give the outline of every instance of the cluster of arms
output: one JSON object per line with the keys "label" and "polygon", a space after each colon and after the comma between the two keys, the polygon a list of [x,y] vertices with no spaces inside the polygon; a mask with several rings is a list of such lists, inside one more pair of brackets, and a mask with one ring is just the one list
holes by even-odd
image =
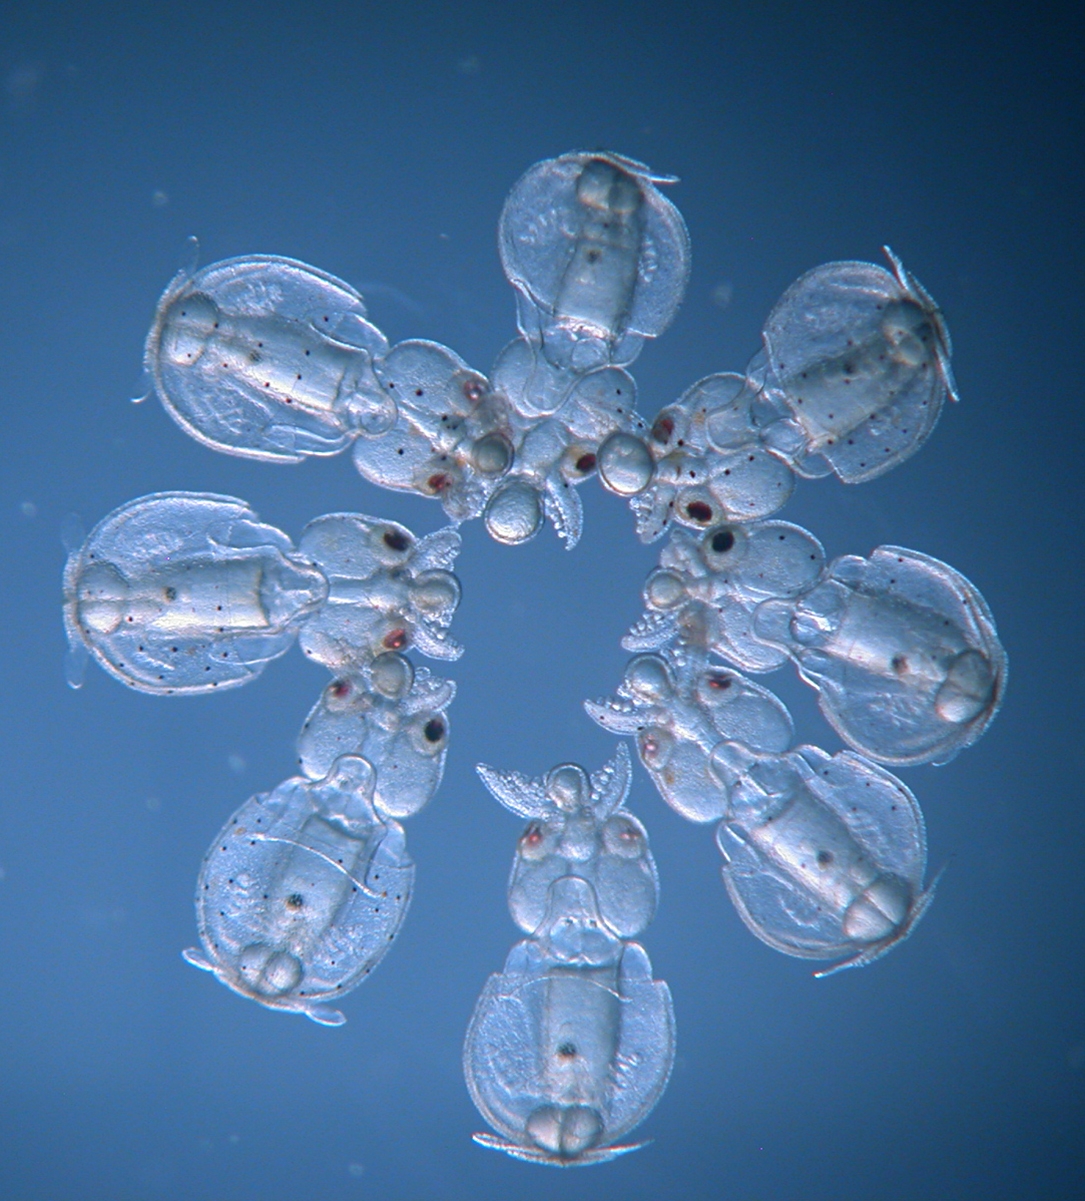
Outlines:
{"label": "cluster of arms", "polygon": [[[415,873],[400,823],[429,802],[442,780],[454,684],[411,662],[407,650],[450,661],[463,653],[448,631],[461,594],[453,568],[463,522],[479,516],[498,542],[524,543],[548,520],[571,549],[582,531],[577,486],[592,475],[630,503],[642,542],[669,536],[643,591],[646,612],[622,642],[634,654],[614,695],[584,706],[601,727],[630,738],[664,801],[691,822],[716,822],[725,885],[743,922],[762,940],[785,953],[832,962],[826,971],[869,963],[907,936],[930,902],[923,817],[910,790],[883,766],[943,763],[979,737],[1000,705],[1007,667],[990,612],[974,585],[941,561],[893,545],[828,562],[812,533],[771,517],[789,497],[796,476],[863,482],[893,467],[925,442],[947,397],[955,399],[948,332],[931,297],[887,249],[889,269],[862,262],[828,263],[800,277],[774,306],[748,370],[703,378],[648,424],[636,414],[631,361],[672,320],[689,275],[685,222],[644,165],[610,153],[572,153],[534,165],[509,193],[498,229],[503,268],[517,295],[519,331],[486,378],[442,345],[417,339],[389,346],[350,285],[294,260],[254,255],[180,273],[159,301],[145,360],[166,410],[193,438],[228,454],[285,463],[351,449],[359,472],[373,484],[437,498],[452,524],[421,539],[398,523],[356,514],[323,515],[307,525],[297,546],[234,497],[162,492],[124,504],[70,549],[64,584],[73,683],[88,653],[123,683],[155,695],[204,692],[245,683],[294,643],[333,674],[298,737],[300,774],[245,802],[215,839],[200,870],[196,902],[201,947],[184,956],[244,997],[333,1026],[345,1020],[334,1004],[373,969],[398,935]],[[631,763],[625,746],[597,773],[564,763],[538,779],[479,765],[481,780],[502,805],[526,819],[507,888],[512,916],[525,935],[484,988],[467,1031],[463,1068],[474,1102],[496,1132],[475,1139],[521,1159],[564,1166],[606,1161],[635,1147],[621,1141],[649,1112],[665,1088],[675,1053],[672,999],[637,941],[657,907],[658,881],[644,826],[625,808]],[[822,713],[850,750],[796,746],[788,709],[744,673],[767,673],[790,661],[817,692]]]}

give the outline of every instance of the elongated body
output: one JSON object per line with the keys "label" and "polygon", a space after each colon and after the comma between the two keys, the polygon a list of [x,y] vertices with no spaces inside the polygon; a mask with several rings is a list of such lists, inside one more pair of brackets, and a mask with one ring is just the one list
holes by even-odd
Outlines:
{"label": "elongated body", "polygon": [[243,501],[211,493],[158,493],[129,502],[101,520],[84,543],[70,554],[65,571],[65,620],[70,644],[85,646],[108,672],[139,691],[160,694],[196,693],[243,684],[291,646],[301,625],[327,598],[326,578],[297,555],[287,535],[262,523]]}
{"label": "elongated body", "polygon": [[551,884],[547,916],[535,937],[515,945],[502,972],[490,978],[476,1006],[464,1045],[464,1072],[473,1101],[501,1137],[477,1133],[475,1141],[522,1159],[558,1166],[574,1166],[605,1161],[637,1148],[617,1142],[651,1111],[669,1079],[674,1053],[674,1018],[667,985],[653,980],[647,955],[638,944],[620,941],[602,922],[591,884],[569,875]]}
{"label": "elongated body", "polygon": [[244,457],[275,461],[297,461],[307,455],[339,453],[359,435],[385,432],[395,420],[396,406],[374,375],[373,361],[388,352],[387,340],[367,319],[363,298],[345,282],[305,264],[276,256],[251,256],[214,263],[191,275],[183,273],[173,280],[160,300],[146,347],[146,365],[166,410],[189,434],[213,448]]}
{"label": "elongated body", "polygon": [[514,187],[505,203],[499,226],[499,242],[505,274],[519,293],[519,325],[525,337],[536,343],[553,366],[579,372],[610,364],[624,365],[634,359],[645,338],[657,336],[670,322],[684,292],[689,266],[688,234],[680,214],[654,185],[673,180],[652,175],[646,166],[621,156],[605,153],[571,153],[535,164]]}

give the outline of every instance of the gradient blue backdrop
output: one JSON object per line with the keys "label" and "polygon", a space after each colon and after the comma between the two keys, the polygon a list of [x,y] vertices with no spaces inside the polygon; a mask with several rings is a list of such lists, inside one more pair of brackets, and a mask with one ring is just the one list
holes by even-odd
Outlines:
{"label": "gradient blue backdrop", "polygon": [[[242,1201],[706,1197],[742,1201],[1073,1197],[1085,1166],[1082,813],[1081,23],[1052,6],[809,4],[57,5],[9,2],[0,13],[0,412],[3,418],[0,883],[0,1199]],[[494,229],[506,191],[530,163],[572,148],[612,147],[683,179],[670,193],[689,222],[695,256],[689,292],[674,326],[636,364],[641,411],[649,416],[700,376],[746,363],[773,300],[801,272],[831,258],[874,258],[887,240],[945,307],[962,397],[917,458],[868,486],[802,483],[783,515],[813,528],[833,556],[896,541],[946,559],[978,584],[992,605],[1013,666],[1006,708],[982,742],[946,768],[903,771],[927,815],[932,867],[949,863],[936,903],[910,941],[874,967],[825,980],[751,938],[726,900],[711,833],[671,814],[638,767],[631,807],[647,822],[663,882],[662,910],[643,941],[674,994],[680,1046],[671,1085],[642,1131],[654,1145],[613,1165],[558,1175],[475,1147],[469,1134],[483,1127],[461,1082],[460,1042],[478,991],[517,937],[505,906],[505,877],[520,823],[485,795],[472,770],[478,760],[535,773],[568,758],[595,769],[615,747],[579,706],[617,684],[625,658],[618,645],[657,549],[638,546],[626,507],[588,482],[584,542],[569,555],[549,532],[520,550],[490,544],[478,522],[466,527],[456,634],[464,643],[446,781],[432,806],[407,824],[419,885],[403,934],[381,970],[346,1002],[347,1027],[334,1031],[247,1004],[180,960],[195,934],[190,894],[203,850],[236,805],[291,773],[293,737],[327,677],[294,651],[246,688],[204,699],[153,699],[127,691],[92,665],[82,692],[63,685],[60,523],[75,510],[89,525],[132,496],[172,488],[234,493],[294,537],[313,515],[346,508],[398,518],[423,533],[444,523],[437,505],[372,489],[343,458],[281,468],[217,456],[186,438],[154,401],[136,408],[142,341],[157,297],[197,233],[203,262],[256,251],[298,257],[358,284],[388,336],[437,338],[484,371],[513,332],[513,298],[497,263]],[[802,738],[837,750],[806,689],[783,671],[767,680],[792,706]]]}

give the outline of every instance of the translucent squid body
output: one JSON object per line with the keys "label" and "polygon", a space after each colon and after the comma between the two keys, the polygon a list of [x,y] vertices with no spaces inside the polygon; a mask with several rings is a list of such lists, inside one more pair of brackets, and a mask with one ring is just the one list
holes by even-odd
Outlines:
{"label": "translucent squid body", "polygon": [[319,780],[342,754],[360,755],[370,762],[376,773],[374,801],[381,813],[397,818],[411,817],[426,805],[440,786],[448,747],[449,725],[445,711],[455,696],[455,682],[431,676],[426,668],[415,669],[408,659],[396,652],[387,652],[330,682],[306,719],[298,741],[299,763],[306,776]]}
{"label": "translucent squid body", "polygon": [[309,455],[335,454],[346,448],[359,434],[378,434],[390,428],[396,417],[396,406],[374,375],[373,362],[389,350],[383,334],[367,321],[363,298],[346,283],[315,268],[287,258],[259,255],[226,260],[174,278],[159,302],[145,352],[146,365],[165,408],[187,433],[212,448],[248,458],[292,462]]}
{"label": "translucent squid body", "polygon": [[328,515],[309,524],[296,551],[284,533],[261,523],[243,501],[197,493],[164,493],[131,502],[107,517],[69,557],[65,575],[65,615],[72,648],[91,651],[107,670],[140,691],[159,693],[201,692],[243,683],[288,648],[299,633],[306,652],[338,673],[307,720],[298,746],[304,774],[244,803],[205,858],[196,898],[203,952],[186,951],[187,960],[210,971],[235,991],[274,1008],[302,1012],[328,1025],[344,1019],[324,1003],[348,992],[379,962],[405,916],[414,873],[397,819],[414,814],[432,798],[441,780],[448,741],[447,709],[455,685],[414,667],[398,650],[412,644],[443,658],[456,658],[461,650],[446,634],[461,591],[450,567],[460,547],[460,535],[448,529],[418,540],[402,525],[353,514]]}
{"label": "translucent squid body", "polygon": [[190,947],[185,953],[186,961],[212,973],[232,990],[270,1008],[302,1013],[323,1025],[340,1025],[346,1018],[330,1005],[358,985],[381,960],[400,928],[410,899],[415,869],[407,855],[402,828],[374,806],[374,770],[364,758],[347,755],[337,760],[325,778],[316,781],[295,777],[247,801],[226,824],[207,853],[197,884],[196,907],[203,952]]}
{"label": "translucent squid body", "polygon": [[306,721],[299,739],[299,761],[306,776],[289,779],[269,794],[257,795],[240,808],[209,849],[197,888],[197,919],[205,954],[190,948],[184,957],[195,966],[210,970],[232,990],[270,1007],[304,1013],[324,1025],[342,1024],[344,1017],[324,1004],[356,987],[384,955],[404,919],[415,872],[398,819],[411,816],[427,804],[440,785],[448,742],[447,707],[456,692],[453,682],[434,678],[395,651],[357,660],[352,673],[333,680]]}
{"label": "translucent squid body", "polygon": [[320,517],[307,527],[296,551],[285,533],[262,523],[242,500],[200,493],[159,493],[127,503],[103,520],[69,557],[65,574],[65,621],[73,651],[90,651],[106,670],[139,691],[162,694],[195,693],[241,684],[259,674],[268,661],[286,652],[300,631],[304,652],[335,671],[386,651],[415,645],[435,658],[456,658],[463,651],[446,633],[460,596],[459,582],[449,569],[461,545],[460,535],[450,528],[417,540],[404,526],[352,513]]}
{"label": "translucent squid body", "polygon": [[518,323],[524,336],[556,367],[579,372],[607,364],[625,365],[635,358],[644,340],[659,334],[670,323],[683,295],[689,271],[689,238],[682,216],[654,185],[674,182],[672,177],[653,175],[645,165],[611,153],[571,153],[535,164],[510,191],[499,221],[499,244],[504,272],[518,294]]}
{"label": "translucent squid body", "polygon": [[490,381],[441,344],[411,339],[392,347],[366,317],[363,298],[342,280],[292,260],[268,255],[232,259],[177,276],[162,296],[147,343],[146,363],[167,411],[195,438],[225,453],[285,462],[353,447],[356,467],[373,484],[438,499],[455,523],[483,516],[491,537],[511,545],[527,541],[549,520],[570,548],[578,541],[582,518],[574,486],[595,473],[606,488],[630,500],[641,540],[653,541],[674,523],[699,532],[723,523],[763,519],[780,508],[792,491],[794,475],[836,474],[851,483],[879,474],[916,450],[932,429],[945,395],[954,396],[948,332],[931,297],[890,253],[892,273],[870,263],[832,263],[802,276],[780,299],[763,329],[764,350],[745,375],[718,373],[696,383],[649,426],[634,412],[635,386],[623,368],[671,321],[684,292],[689,268],[688,236],[681,216],[655,185],[674,181],[618,154],[574,152],[535,164],[513,188],[502,213],[499,238],[504,270],[517,292],[520,336],[501,352]]}
{"label": "translucent squid body", "polygon": [[644,829],[622,806],[629,787],[629,758],[623,750],[613,762],[590,777],[576,764],[562,764],[539,780],[479,767],[484,783],[505,806],[532,819],[519,842],[509,885],[509,902],[515,921],[532,936],[513,947],[502,972],[491,976],[477,1004],[464,1043],[464,1072],[474,1103],[499,1135],[475,1134],[475,1141],[520,1159],[566,1167],[607,1161],[643,1145],[617,1143],[649,1114],[667,1084],[674,1057],[674,1018],[668,986],[654,979],[645,949],[628,939],[643,931],[654,911],[659,888]]}
{"label": "translucent squid body", "polygon": [[891,271],[863,262],[831,262],[806,273],[783,294],[763,327],[766,373],[761,403],[771,411],[760,416],[766,442],[804,476],[834,473],[845,482],[858,483],[878,476],[916,452],[933,430],[945,398],[958,399],[950,367],[951,341],[940,311],[928,293],[886,246]]}
{"label": "translucent squid body", "polygon": [[937,559],[903,548],[889,546],[877,548],[869,559],[849,555],[832,561],[818,585],[790,600],[767,601],[755,612],[754,634],[790,653],[804,679],[818,690],[822,713],[847,744],[878,761],[893,764],[943,763],[979,738],[999,708],[1005,684],[1006,661],[990,611],[977,589],[967,579]]}
{"label": "translucent squid body", "polygon": [[819,976],[876,960],[909,934],[933,898],[934,886],[922,889],[927,855],[922,814],[911,792],[891,774],[850,751],[831,756],[809,745],[781,756],[754,756],[734,744],[718,748],[712,763],[730,788],[730,811],[718,827],[717,842],[726,862],[722,871],[728,892],[745,925],[763,942],[790,955],[815,959],[846,958]]}
{"label": "translucent squid body", "polygon": [[710,652],[748,671],[767,672],[787,661],[787,651],[759,640],[753,632],[754,612],[765,599],[792,598],[809,589],[819,579],[824,565],[824,552],[818,540],[802,528],[782,520],[720,525],[698,538],[674,528],[661,553],[659,567],[650,574],[642,591],[647,612],[621,642],[630,651],[667,650],[681,662],[705,660]]}
{"label": "translucent squid body", "polygon": [[639,756],[665,802],[686,819],[699,822],[718,820],[728,809],[728,789],[711,768],[711,753],[722,742],[737,742],[757,753],[779,753],[791,747],[793,728],[789,712],[772,693],[733,671],[719,667],[701,668],[678,674],[661,655],[645,654],[631,659],[615,698],[585,702],[585,710],[598,724],[616,734],[635,737]]}
{"label": "translucent squid body", "polygon": [[566,876],[553,884],[548,915],[536,936],[513,947],[502,972],[491,977],[475,1009],[464,1048],[465,1077],[474,1103],[501,1137],[476,1133],[475,1141],[521,1159],[563,1167],[605,1162],[644,1144],[615,1145],[651,1111],[665,1087],[673,1060],[674,1019],[668,988],[652,978],[650,961],[640,944],[620,941],[601,921],[591,886],[578,877]]}
{"label": "translucent squid body", "polygon": [[324,575],[295,554],[289,538],[278,529],[262,524],[243,501],[221,495],[177,492],[156,494],[128,502],[101,521],[68,559],[64,580],[66,629],[74,653],[89,651],[109,673],[139,691],[162,694],[195,693],[242,684],[260,674],[267,662],[288,651],[304,621],[324,603],[328,592]]}

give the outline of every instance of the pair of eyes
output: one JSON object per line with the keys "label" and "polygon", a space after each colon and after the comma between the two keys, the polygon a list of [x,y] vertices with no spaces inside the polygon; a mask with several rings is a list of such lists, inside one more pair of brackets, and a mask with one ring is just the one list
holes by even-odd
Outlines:
{"label": "pair of eyes", "polygon": [[[629,854],[639,853],[642,845],[642,837],[640,831],[628,821],[612,819],[606,823],[602,831],[604,845],[607,850]],[[534,851],[536,855],[541,851],[545,851],[547,843],[556,843],[561,833],[560,827],[548,828],[539,822],[532,822],[521,837],[519,843],[520,852],[531,857]]]}

